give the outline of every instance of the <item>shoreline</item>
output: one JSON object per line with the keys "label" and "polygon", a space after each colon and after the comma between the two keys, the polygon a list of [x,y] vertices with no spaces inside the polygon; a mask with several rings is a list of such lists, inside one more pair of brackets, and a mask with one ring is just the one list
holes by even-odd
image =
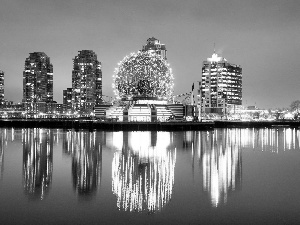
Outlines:
{"label": "shoreline", "polygon": [[214,128],[214,123],[212,122],[197,123],[191,122],[102,122],[90,120],[66,120],[32,119],[26,119],[22,120],[18,119],[13,119],[11,120],[0,120],[0,127],[5,128],[11,128],[9,127],[18,128],[42,128],[65,129],[73,129],[77,130],[82,129],[94,130],[113,131],[177,131],[200,130],[210,130]]}
{"label": "shoreline", "polygon": [[0,128],[42,128],[65,129],[73,129],[77,130],[82,129],[94,130],[113,131],[188,131],[207,130],[211,130],[215,128],[277,128],[279,127],[300,128],[300,121],[224,121],[202,122],[102,122],[94,120],[81,120],[67,119],[63,120],[47,119],[2,119],[0,122]]}

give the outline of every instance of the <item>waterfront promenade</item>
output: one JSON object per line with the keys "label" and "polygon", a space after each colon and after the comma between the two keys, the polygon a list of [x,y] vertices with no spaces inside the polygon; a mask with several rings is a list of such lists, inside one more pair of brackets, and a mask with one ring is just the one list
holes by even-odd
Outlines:
{"label": "waterfront promenade", "polygon": [[80,129],[97,130],[120,131],[176,131],[199,130],[207,130],[217,128],[262,128],[283,127],[281,126],[296,128],[300,127],[300,121],[224,121],[202,122],[126,122],[102,121],[92,120],[70,119],[60,120],[62,119],[2,119],[0,122],[0,127],[28,128],[47,128],[70,129]]}

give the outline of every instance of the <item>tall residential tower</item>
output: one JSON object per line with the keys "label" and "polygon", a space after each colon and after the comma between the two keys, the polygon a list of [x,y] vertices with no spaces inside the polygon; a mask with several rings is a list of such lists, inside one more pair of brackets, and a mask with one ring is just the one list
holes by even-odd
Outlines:
{"label": "tall residential tower", "polygon": [[25,105],[25,110],[28,112],[41,112],[45,111],[46,103],[50,103],[53,102],[53,66],[50,62],[50,58],[43,52],[33,52],[35,53],[30,53],[29,57],[25,61],[25,67],[23,73],[23,102]]}
{"label": "tall residential tower", "polygon": [[97,59],[97,55],[91,50],[82,50],[73,60],[72,83],[72,106],[73,112],[77,112],[81,115],[88,115],[93,112],[94,106],[100,104],[102,101],[102,76],[101,63]]}
{"label": "tall residential tower", "polygon": [[0,105],[4,104],[4,72],[0,70]]}
{"label": "tall residential tower", "polygon": [[202,71],[202,77],[199,83],[200,88],[199,92],[201,101],[201,111],[205,113],[213,113],[226,114],[228,109],[238,106],[242,105],[242,68],[238,65],[232,64],[228,62],[225,58],[221,57],[214,53],[211,58],[207,58],[207,60],[203,62]]}

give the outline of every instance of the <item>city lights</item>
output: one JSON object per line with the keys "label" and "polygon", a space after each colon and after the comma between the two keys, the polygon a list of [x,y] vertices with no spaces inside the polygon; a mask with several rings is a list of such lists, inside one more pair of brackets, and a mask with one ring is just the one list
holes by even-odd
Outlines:
{"label": "city lights", "polygon": [[118,98],[129,98],[134,96],[155,97],[167,99],[171,99],[172,94],[174,85],[173,80],[174,80],[173,76],[172,71],[168,63],[159,55],[155,53],[147,52],[138,52],[136,53],[132,53],[124,58],[118,65],[118,68],[116,68],[113,76],[114,82],[113,86],[115,94]]}

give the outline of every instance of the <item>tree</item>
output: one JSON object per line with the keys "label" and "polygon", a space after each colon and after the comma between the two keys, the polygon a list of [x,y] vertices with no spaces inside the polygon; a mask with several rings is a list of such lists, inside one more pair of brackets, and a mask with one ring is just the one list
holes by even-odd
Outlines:
{"label": "tree", "polygon": [[296,100],[292,102],[290,106],[292,112],[294,112],[298,114],[300,111],[300,100]]}
{"label": "tree", "polygon": [[296,100],[292,102],[290,106],[291,108],[291,112],[294,112],[294,119],[297,120],[299,119],[300,105],[300,100]]}

